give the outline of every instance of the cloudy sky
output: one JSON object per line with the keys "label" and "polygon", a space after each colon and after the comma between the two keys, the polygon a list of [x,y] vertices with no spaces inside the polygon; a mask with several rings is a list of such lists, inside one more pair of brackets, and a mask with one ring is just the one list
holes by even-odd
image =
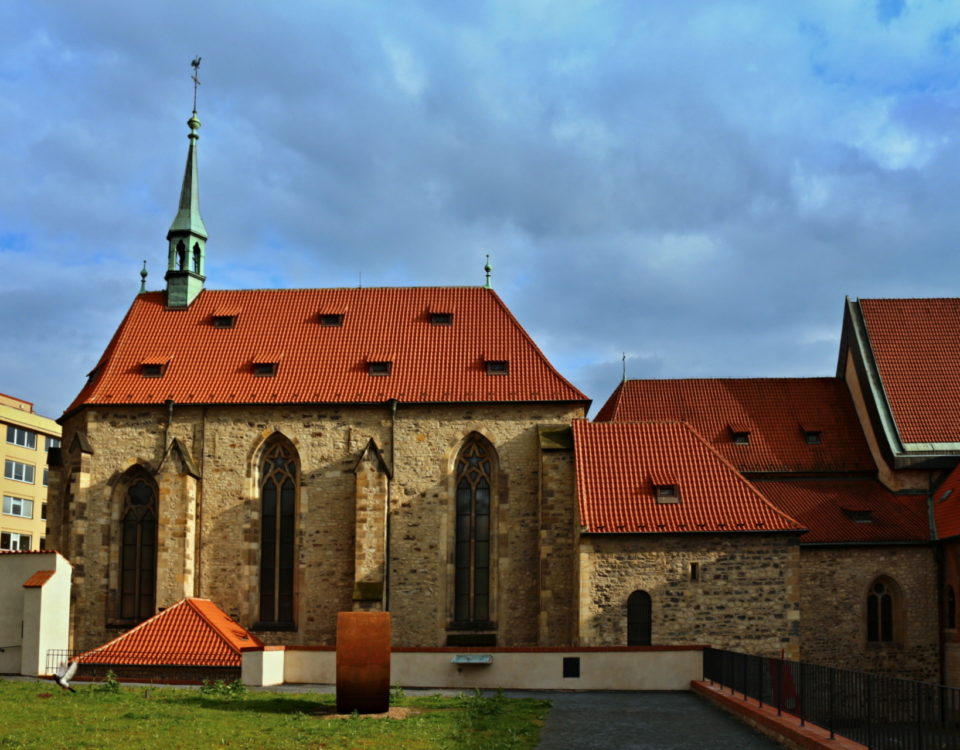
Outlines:
{"label": "cloudy sky", "polygon": [[42,413],[57,417],[80,388],[138,289],[140,264],[147,259],[150,289],[162,288],[168,226],[175,215],[192,97],[189,60],[201,54],[200,163],[209,288],[481,285],[485,253],[491,254],[494,287],[560,371],[600,404],[620,379],[623,352],[629,377],[833,375],[844,296],[957,296],[960,283],[960,2],[911,0],[595,1],[577,0],[186,2],[6,0],[0,6],[0,309],[6,351],[0,391],[33,401]]}

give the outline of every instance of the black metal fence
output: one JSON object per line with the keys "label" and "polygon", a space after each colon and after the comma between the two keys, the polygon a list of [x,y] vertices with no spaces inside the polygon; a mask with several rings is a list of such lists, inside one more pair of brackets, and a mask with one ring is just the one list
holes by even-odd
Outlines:
{"label": "black metal fence", "polygon": [[46,674],[55,674],[58,668],[76,658],[79,663],[75,680],[101,680],[111,671],[119,680],[150,682],[199,684],[206,680],[219,680],[230,681],[241,678],[240,659],[231,659],[222,653],[192,654],[185,658],[184,654],[140,651],[112,651],[102,655],[91,651],[47,650],[45,664]]}
{"label": "black metal fence", "polygon": [[798,718],[801,724],[814,723],[830,732],[863,744],[874,750],[960,750],[960,689],[926,683],[787,660],[712,649],[704,652],[704,679],[729,689],[732,694],[741,694],[746,702],[752,700]]}

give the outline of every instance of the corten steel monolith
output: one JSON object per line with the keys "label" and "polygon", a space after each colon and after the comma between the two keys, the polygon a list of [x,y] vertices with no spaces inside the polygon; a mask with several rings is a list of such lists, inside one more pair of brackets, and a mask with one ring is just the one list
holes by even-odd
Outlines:
{"label": "corten steel monolith", "polygon": [[336,701],[338,713],[382,713],[388,711],[389,706],[391,643],[391,615],[386,612],[357,612],[338,612],[336,648]]}

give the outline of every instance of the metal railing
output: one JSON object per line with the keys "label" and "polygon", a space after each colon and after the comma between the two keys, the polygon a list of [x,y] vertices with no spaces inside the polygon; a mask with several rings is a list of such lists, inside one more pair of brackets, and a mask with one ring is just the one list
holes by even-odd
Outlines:
{"label": "metal railing", "polygon": [[148,651],[119,651],[111,649],[109,653],[99,654],[95,651],[78,651],[49,649],[46,654],[45,665],[48,674],[52,674],[62,665],[73,659],[77,659],[82,665],[165,667],[191,667],[238,668],[240,663],[238,658],[234,659],[223,653],[207,653],[185,655],[181,653],[172,653]]}
{"label": "metal railing", "polygon": [[760,707],[765,704],[777,710],[778,715],[787,714],[794,716],[803,724],[815,724],[829,731],[831,740],[836,734],[865,745],[873,750],[960,750],[960,689],[915,681],[776,658],[764,657],[707,648],[704,653],[704,679],[742,696],[745,701],[755,700]]}

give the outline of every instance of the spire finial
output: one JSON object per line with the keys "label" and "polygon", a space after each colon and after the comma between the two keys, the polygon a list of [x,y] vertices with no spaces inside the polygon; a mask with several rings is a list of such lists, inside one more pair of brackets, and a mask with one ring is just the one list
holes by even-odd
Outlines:
{"label": "spire finial", "polygon": [[627,378],[626,367],[626,356],[625,351],[622,355],[622,382],[626,382]]}
{"label": "spire finial", "polygon": [[142,294],[146,292],[146,280],[148,275],[147,268],[147,262],[145,259],[143,262],[143,267],[140,273],[141,280],[139,293]]}
{"label": "spire finial", "polygon": [[191,61],[191,65],[194,71],[191,77],[194,85],[193,90],[193,108],[192,115],[187,123],[191,130],[188,138],[195,139],[199,137],[196,131],[200,128],[201,123],[197,117],[197,89],[200,84],[199,75],[199,68],[202,58],[198,56]]}
{"label": "spire finial", "polygon": [[488,289],[492,289],[491,282],[491,275],[492,267],[490,263],[490,257],[488,253],[486,256],[486,263],[484,267],[486,278],[484,288]]}

